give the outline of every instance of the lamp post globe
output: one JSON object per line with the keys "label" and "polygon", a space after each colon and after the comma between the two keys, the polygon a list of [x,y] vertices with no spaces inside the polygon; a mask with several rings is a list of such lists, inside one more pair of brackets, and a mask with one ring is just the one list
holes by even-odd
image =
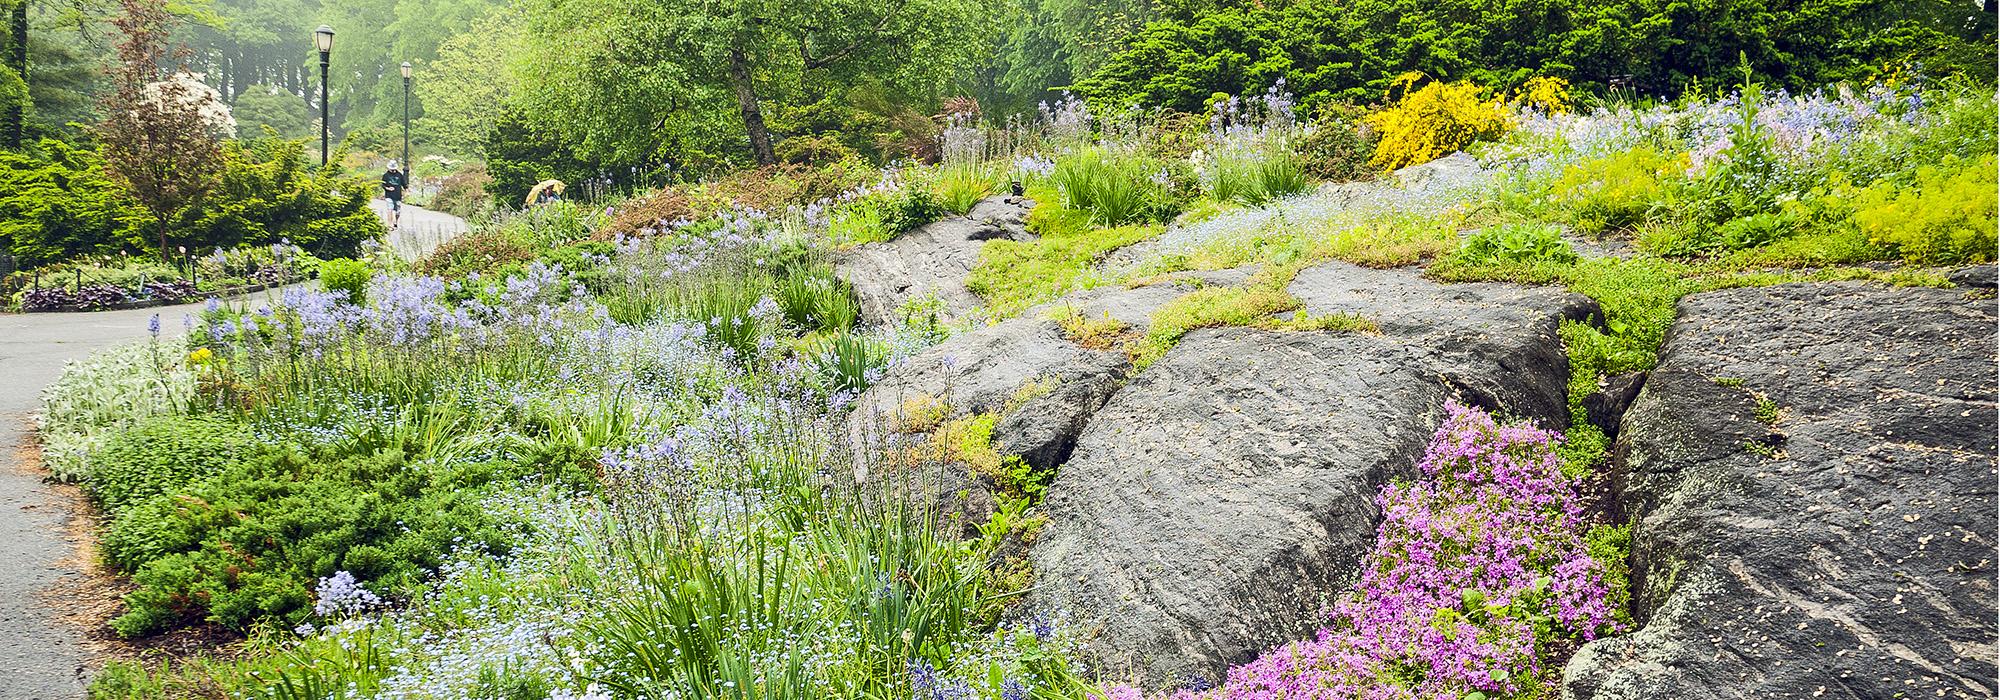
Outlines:
{"label": "lamp post globe", "polygon": [[313,31],[315,46],[318,52],[321,77],[320,84],[321,158],[322,170],[328,165],[330,153],[330,131],[328,98],[329,92],[328,88],[330,57],[330,53],[333,43],[334,31],[329,25],[322,25]]}

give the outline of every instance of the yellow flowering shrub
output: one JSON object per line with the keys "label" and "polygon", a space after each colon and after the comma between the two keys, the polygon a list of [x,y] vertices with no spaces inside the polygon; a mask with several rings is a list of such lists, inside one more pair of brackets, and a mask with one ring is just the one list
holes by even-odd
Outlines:
{"label": "yellow flowering shrub", "polygon": [[1463,148],[1477,141],[1502,136],[1511,126],[1511,116],[1503,101],[1482,98],[1482,89],[1468,82],[1447,83],[1434,81],[1412,91],[1412,87],[1424,76],[1409,72],[1398,78],[1389,93],[1394,94],[1400,89],[1404,97],[1392,106],[1364,117],[1366,123],[1376,129],[1380,137],[1371,164],[1390,170],[1427,162]]}
{"label": "yellow flowering shrub", "polygon": [[1573,111],[1574,103],[1569,84],[1565,79],[1557,77],[1536,77],[1530,79],[1518,88],[1514,100],[1518,104],[1533,108],[1545,113],[1567,113]]}

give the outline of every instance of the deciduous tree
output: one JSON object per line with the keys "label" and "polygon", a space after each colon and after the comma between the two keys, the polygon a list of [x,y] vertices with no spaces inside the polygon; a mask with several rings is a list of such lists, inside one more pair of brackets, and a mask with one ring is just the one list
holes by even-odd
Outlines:
{"label": "deciduous tree", "polygon": [[156,220],[158,251],[163,259],[170,259],[169,227],[173,217],[212,186],[222,167],[218,135],[205,96],[196,90],[200,82],[186,78],[186,51],[172,49],[169,41],[171,18],[162,0],[121,0],[122,13],[113,23],[123,38],[118,45],[112,78],[115,88],[102,102],[104,118],[97,129],[107,172],[127,189]]}

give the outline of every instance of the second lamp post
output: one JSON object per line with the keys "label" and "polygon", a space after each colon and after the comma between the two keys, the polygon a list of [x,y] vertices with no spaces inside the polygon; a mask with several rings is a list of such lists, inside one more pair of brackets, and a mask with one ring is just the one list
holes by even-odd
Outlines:
{"label": "second lamp post", "polygon": [[405,61],[400,66],[403,83],[403,155],[402,161],[406,180],[414,168],[410,153],[410,97],[411,81],[413,68],[411,62]]}
{"label": "second lamp post", "polygon": [[320,83],[321,149],[321,165],[323,170],[328,164],[330,152],[328,94],[328,86],[330,59],[330,52],[333,43],[334,31],[330,26],[322,25],[314,31],[314,41],[319,54],[321,79]]}

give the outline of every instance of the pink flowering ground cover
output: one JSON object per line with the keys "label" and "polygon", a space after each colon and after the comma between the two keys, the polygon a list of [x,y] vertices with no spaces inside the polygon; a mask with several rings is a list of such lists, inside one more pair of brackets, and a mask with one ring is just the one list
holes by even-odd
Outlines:
{"label": "pink flowering ground cover", "polygon": [[[1375,546],[1362,562],[1360,582],[1328,609],[1329,623],[1312,639],[1293,643],[1231,670],[1218,688],[1179,690],[1170,700],[1388,699],[1475,700],[1548,696],[1563,662],[1579,643],[1623,628],[1613,613],[1622,606],[1624,570],[1615,552],[1625,529],[1590,526],[1576,480],[1564,475],[1556,451],[1561,435],[1529,425],[1500,425],[1486,412],[1452,403],[1447,420],[1429,443],[1417,482],[1385,485],[1376,500],[1384,515]],[[1138,700],[1140,691],[1124,686],[1105,689],[1102,700]]]}

